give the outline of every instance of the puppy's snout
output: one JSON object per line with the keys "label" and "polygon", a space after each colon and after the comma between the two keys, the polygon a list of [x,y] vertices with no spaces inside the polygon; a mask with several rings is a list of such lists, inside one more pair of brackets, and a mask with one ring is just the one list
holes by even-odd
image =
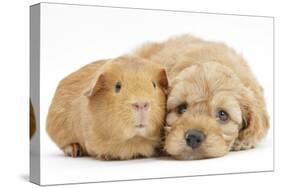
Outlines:
{"label": "puppy's snout", "polygon": [[150,105],[149,104],[148,102],[134,102],[136,103],[132,103],[132,106],[135,111],[147,111],[148,110]]}
{"label": "puppy's snout", "polygon": [[186,144],[192,148],[193,149],[198,148],[203,141],[204,141],[205,137],[205,136],[202,131],[195,129],[192,129],[188,130],[185,134],[185,136]]}

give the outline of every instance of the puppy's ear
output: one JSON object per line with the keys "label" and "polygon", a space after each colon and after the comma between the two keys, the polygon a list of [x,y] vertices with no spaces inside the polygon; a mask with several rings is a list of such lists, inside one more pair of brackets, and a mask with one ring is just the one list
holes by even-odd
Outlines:
{"label": "puppy's ear", "polygon": [[167,90],[169,86],[168,78],[166,73],[165,69],[161,69],[158,74],[158,78],[157,79],[159,80],[157,80],[159,84],[163,89]]}
{"label": "puppy's ear", "polygon": [[269,127],[269,120],[268,115],[265,108],[265,104],[263,96],[262,91],[260,90],[255,93],[252,91],[246,88],[241,95],[240,102],[242,112],[243,116],[243,121],[242,126],[240,130],[239,135],[235,142],[233,146],[233,150],[239,150],[253,148],[259,140],[265,136]]}
{"label": "puppy's ear", "polygon": [[105,83],[105,73],[99,73],[92,81],[89,87],[84,91],[84,95],[88,97],[91,97],[92,96],[103,87]]}

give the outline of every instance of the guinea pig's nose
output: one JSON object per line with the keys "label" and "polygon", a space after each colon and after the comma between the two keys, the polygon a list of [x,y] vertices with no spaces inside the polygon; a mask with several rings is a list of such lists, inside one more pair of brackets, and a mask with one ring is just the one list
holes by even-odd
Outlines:
{"label": "guinea pig's nose", "polygon": [[193,149],[194,149],[200,146],[200,144],[204,141],[205,137],[205,136],[202,131],[195,129],[192,129],[188,130],[185,134],[185,136],[186,144],[192,148]]}
{"label": "guinea pig's nose", "polygon": [[137,103],[132,103],[132,105],[133,109],[137,111],[144,110],[145,111],[149,109],[149,103],[147,102],[135,102]]}

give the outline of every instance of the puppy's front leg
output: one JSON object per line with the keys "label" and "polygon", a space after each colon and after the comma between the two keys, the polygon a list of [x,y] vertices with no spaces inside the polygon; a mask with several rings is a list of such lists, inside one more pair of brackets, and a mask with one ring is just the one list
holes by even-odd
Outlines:
{"label": "puppy's front leg", "polygon": [[256,144],[256,142],[247,140],[242,140],[242,141],[237,139],[234,143],[231,149],[231,151],[234,151],[245,150],[254,148]]}

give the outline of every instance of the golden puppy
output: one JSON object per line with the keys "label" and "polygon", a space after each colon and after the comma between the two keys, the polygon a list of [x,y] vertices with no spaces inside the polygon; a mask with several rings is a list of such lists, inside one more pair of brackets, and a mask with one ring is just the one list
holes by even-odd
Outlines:
{"label": "golden puppy", "polygon": [[260,139],[264,137],[269,127],[269,122],[266,110],[262,87],[259,84],[245,61],[241,56],[237,55],[235,51],[223,44],[219,43],[205,41],[188,35],[184,35],[176,38],[172,38],[162,43],[149,43],[138,49],[135,53],[139,56],[165,66],[167,70],[170,83],[170,88],[167,103],[167,118],[166,116],[167,129],[164,149],[171,155],[177,159],[185,159],[189,160],[223,156],[231,150],[239,150],[253,148]]}

